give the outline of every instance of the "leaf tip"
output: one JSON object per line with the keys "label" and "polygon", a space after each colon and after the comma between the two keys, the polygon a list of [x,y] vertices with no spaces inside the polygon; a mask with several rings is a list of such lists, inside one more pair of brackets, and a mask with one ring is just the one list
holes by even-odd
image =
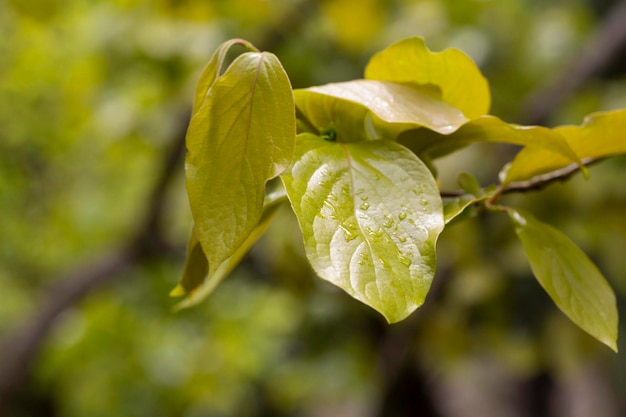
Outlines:
{"label": "leaf tip", "polygon": [[180,297],[185,295],[186,293],[186,291],[182,285],[178,284],[177,286],[170,291],[169,296],[172,297]]}

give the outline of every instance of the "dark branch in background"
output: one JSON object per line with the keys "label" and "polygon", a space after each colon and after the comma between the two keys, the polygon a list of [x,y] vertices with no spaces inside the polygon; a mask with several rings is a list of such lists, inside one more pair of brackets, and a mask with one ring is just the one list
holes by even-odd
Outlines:
{"label": "dark branch in background", "polygon": [[[65,275],[58,277],[37,308],[37,312],[16,329],[14,333],[8,335],[0,349],[0,415],[4,415],[13,396],[28,379],[34,362],[50,332],[61,318],[62,314],[90,293],[103,285],[121,277],[135,267],[158,256],[172,252],[172,249],[163,238],[160,231],[160,225],[163,219],[168,187],[178,171],[182,173],[182,159],[185,148],[185,137],[190,109],[184,109],[183,116],[179,117],[180,127],[170,149],[165,153],[161,171],[154,185],[143,217],[144,221],[126,243],[122,243],[119,248],[101,259]],[[260,36],[257,46],[263,50],[276,49],[280,43],[299,28],[315,6],[316,2],[311,0],[303,0],[285,15],[284,19]]]}
{"label": "dark branch in background", "polygon": [[610,10],[609,10],[604,21],[586,42],[582,50],[571,63],[558,77],[552,84],[533,93],[522,107],[521,118],[520,122],[526,124],[544,124],[555,109],[559,107],[579,88],[593,76],[606,67],[609,62],[626,43],[626,0],[621,0]]}
{"label": "dark branch in background", "polygon": [[184,150],[184,143],[187,116],[181,118],[181,124],[177,136],[170,149],[165,155],[161,171],[152,190],[145,213],[144,222],[134,235],[119,249],[97,261],[56,279],[54,284],[38,307],[37,312],[24,323],[14,334],[9,336],[2,348],[2,356],[0,360],[0,414],[14,392],[28,378],[32,365],[48,335],[63,313],[92,291],[122,275],[140,263],[149,259],[158,253],[167,253],[169,248],[162,238],[159,227],[162,219],[168,187],[180,166]]}

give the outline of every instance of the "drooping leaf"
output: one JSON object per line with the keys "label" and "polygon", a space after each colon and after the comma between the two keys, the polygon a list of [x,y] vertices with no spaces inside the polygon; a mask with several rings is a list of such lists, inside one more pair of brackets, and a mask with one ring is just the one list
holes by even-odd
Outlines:
{"label": "drooping leaf", "polygon": [[231,39],[221,44],[214,53],[209,62],[203,70],[198,82],[196,89],[192,114],[194,114],[202,105],[206,97],[209,90],[213,85],[220,74],[221,68],[222,70],[228,52],[232,46],[239,44],[252,50],[257,50],[249,42],[241,39]]}
{"label": "drooping leaf", "polygon": [[468,119],[472,119],[488,113],[491,101],[488,83],[474,62],[465,54],[459,50],[452,48],[439,52],[431,52],[426,46],[423,39],[418,37],[412,37],[398,42],[379,52],[373,56],[366,67],[365,74],[366,79],[418,84],[422,85],[431,84],[440,88],[444,101],[461,110]]}
{"label": "drooping leaf", "polygon": [[188,297],[177,305],[176,309],[186,308],[197,304],[209,296],[221,281],[234,269],[267,229],[282,203],[286,202],[284,191],[279,193],[273,193],[266,196],[264,206],[263,213],[259,222],[243,243],[234,253],[220,264],[212,275],[208,277],[208,261],[195,234],[195,228],[193,229],[190,237],[184,269],[179,284],[169,294],[174,297],[185,295]]}
{"label": "drooping leaf", "polygon": [[[430,87],[371,80],[356,80],[345,82],[328,84],[295,91],[296,102],[299,109],[319,132],[332,125],[338,132],[349,132],[349,135],[365,130],[369,139],[392,138],[402,131],[424,126],[442,134],[451,133],[468,121],[461,111],[437,97],[439,91]],[[342,139],[346,141],[351,140],[352,135]]]}
{"label": "drooping leaf", "polygon": [[581,249],[576,246],[568,237],[556,229],[539,221],[530,214],[519,210],[509,209],[508,213],[515,227],[516,232],[523,245],[535,277],[560,310],[585,331],[617,352],[616,344],[618,317],[615,295],[602,274]]}
{"label": "drooping leaf", "polygon": [[306,253],[316,272],[323,278],[338,286],[355,298],[379,311],[390,323],[402,320],[423,303],[434,275],[436,264],[435,243],[444,225],[439,191],[429,170],[413,153],[392,141],[331,142],[314,135],[306,133],[298,136],[294,164],[281,176],[304,236]]}
{"label": "drooping leaf", "polygon": [[465,124],[452,134],[444,136],[428,130],[418,130],[406,132],[397,140],[419,155],[425,155],[434,160],[469,144],[478,142],[507,143],[517,145],[532,145],[544,149],[551,154],[555,154],[572,163],[580,163],[580,160],[561,135],[547,128],[536,126],[521,126],[507,123],[494,116],[486,115],[473,120]]}
{"label": "drooping leaf", "polygon": [[[618,154],[626,153],[626,110],[611,111],[595,113],[587,116],[581,126],[563,126],[555,128],[554,132],[562,136],[580,159],[592,159],[601,158]],[[506,182],[526,180],[570,165],[572,161],[558,154],[536,146],[528,146],[519,152],[505,173]]]}
{"label": "drooping leaf", "polygon": [[187,189],[197,237],[209,262],[209,275],[239,248],[258,223],[261,217],[266,182],[281,173],[290,163],[295,145],[295,119],[293,95],[289,81],[279,61],[273,54],[265,53],[246,53],[235,59],[225,72],[214,81],[201,105],[192,117],[187,135],[188,152],[186,162]]}

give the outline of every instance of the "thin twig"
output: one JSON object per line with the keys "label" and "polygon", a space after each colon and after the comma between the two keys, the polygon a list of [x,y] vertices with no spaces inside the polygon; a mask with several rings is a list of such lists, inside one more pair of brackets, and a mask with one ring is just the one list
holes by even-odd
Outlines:
{"label": "thin twig", "polygon": [[[513,193],[526,192],[538,190],[543,188],[550,184],[558,181],[561,182],[568,180],[571,176],[580,171],[580,165],[573,163],[564,167],[544,174],[538,175],[527,180],[508,183],[497,195]],[[468,194],[462,190],[441,190],[439,195],[443,198],[457,198]],[[604,159],[605,158],[583,158],[581,161],[584,166],[589,166]]]}
{"label": "thin twig", "polygon": [[[541,189],[550,184],[557,181],[565,181],[580,170],[580,166],[574,163],[565,167],[540,175],[534,177],[528,180],[512,182],[506,185],[501,194],[519,192],[524,192]],[[604,158],[583,158],[582,161],[583,165],[588,166],[603,159]]]}

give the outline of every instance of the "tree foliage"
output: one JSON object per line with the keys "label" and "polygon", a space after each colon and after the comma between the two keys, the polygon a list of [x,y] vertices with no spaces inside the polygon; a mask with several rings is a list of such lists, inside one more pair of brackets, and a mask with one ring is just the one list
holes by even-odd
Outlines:
{"label": "tree foliage", "polygon": [[[452,48],[440,53],[429,52],[421,38],[408,38],[374,55],[365,69],[365,79],[297,90],[293,106],[289,81],[259,75],[263,55],[247,53],[234,60],[222,76],[214,57],[200,82],[197,95],[203,101],[194,114],[187,137],[188,157],[187,179],[190,202],[195,222],[182,289],[192,295],[207,285],[213,290],[216,272],[232,253],[248,248],[241,243],[258,239],[262,209],[259,199],[267,180],[283,172],[295,146],[295,156],[281,177],[288,198],[300,224],[309,261],[320,276],[381,313],[391,323],[403,320],[424,303],[436,271],[436,242],[446,223],[474,204],[491,211],[508,210],[536,278],[560,309],[583,329],[616,351],[618,318],[614,293],[600,272],[575,244],[555,229],[516,209],[496,205],[499,197],[511,181],[527,180],[573,165],[587,172],[582,161],[626,151],[626,140],[617,133],[626,121],[626,111],[620,110],[593,116],[581,127],[538,128],[510,125],[487,115],[490,92],[478,68],[460,51]],[[461,181],[465,194],[455,198],[454,205],[445,211],[435,172],[425,164],[449,152],[457,152],[471,142],[501,142],[525,146],[517,157],[503,168],[500,184],[493,184],[488,198],[480,198],[488,193],[467,175]],[[284,74],[278,60],[268,62],[270,73]],[[283,163],[268,176],[266,165],[274,163],[279,154]],[[242,67],[239,63],[243,56],[259,63]],[[215,53],[222,58],[229,41]],[[296,111],[300,128],[296,136],[294,116]],[[408,148],[396,142],[403,134]],[[197,271],[208,272],[208,278],[201,280]],[[212,165],[203,176],[198,171],[206,165]]]}

